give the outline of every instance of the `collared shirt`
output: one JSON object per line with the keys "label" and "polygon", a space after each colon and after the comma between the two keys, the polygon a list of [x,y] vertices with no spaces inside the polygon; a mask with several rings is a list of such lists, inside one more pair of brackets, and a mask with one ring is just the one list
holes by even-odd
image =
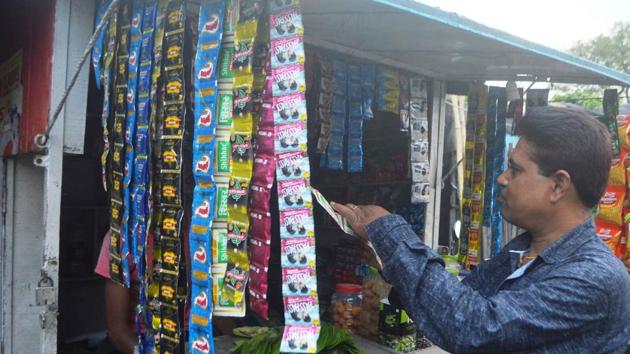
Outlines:
{"label": "collared shirt", "polygon": [[494,258],[482,263],[461,282],[446,271],[440,256],[424,245],[401,216],[390,215],[377,219],[366,227],[370,239],[384,263],[383,274],[397,290],[403,303],[417,325],[431,341],[449,352],[623,353],[630,339],[630,278],[624,266],[596,236],[592,220],[588,220],[565,235],[542,252],[519,276],[508,279],[517,268],[519,255],[508,251],[528,249],[532,237],[526,233],[515,238]]}

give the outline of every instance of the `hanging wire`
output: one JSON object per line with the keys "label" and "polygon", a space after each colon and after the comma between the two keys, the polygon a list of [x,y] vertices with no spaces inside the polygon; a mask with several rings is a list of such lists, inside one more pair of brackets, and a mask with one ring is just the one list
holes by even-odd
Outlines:
{"label": "hanging wire", "polygon": [[77,80],[83,65],[89,56],[101,30],[102,30],[106,23],[115,11],[115,9],[120,0],[113,0],[105,12],[101,20],[98,24],[85,49],[82,57],[75,69],[75,71],[69,84],[66,88],[59,103],[58,103],[53,115],[50,123],[44,134],[37,134],[34,140],[34,144],[41,149],[45,148],[50,136],[50,133],[55,124],[68,97],[70,92]]}

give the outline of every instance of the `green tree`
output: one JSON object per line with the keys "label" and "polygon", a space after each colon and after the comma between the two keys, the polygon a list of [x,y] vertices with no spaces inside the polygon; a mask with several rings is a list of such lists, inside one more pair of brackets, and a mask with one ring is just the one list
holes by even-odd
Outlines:
{"label": "green tree", "polygon": [[618,71],[630,74],[630,22],[618,22],[613,25],[611,32],[607,35],[600,35],[588,41],[579,41],[569,50],[573,54],[579,56],[588,60],[605,66]]}
{"label": "green tree", "polygon": [[576,104],[582,106],[586,110],[594,112],[601,111],[602,109],[602,92],[580,91],[574,91],[565,93],[557,94],[553,96],[552,101],[561,102],[566,102]]}
{"label": "green tree", "polygon": [[[630,75],[630,22],[616,22],[609,33],[600,35],[590,40],[578,41],[569,51],[570,53],[590,61]],[[575,86],[562,86],[558,87],[563,93],[554,95],[552,99],[554,101],[570,102],[581,105],[585,108],[592,110],[601,109],[602,87],[596,86],[579,85]],[[619,93],[623,103],[630,103],[628,88],[622,88]]]}

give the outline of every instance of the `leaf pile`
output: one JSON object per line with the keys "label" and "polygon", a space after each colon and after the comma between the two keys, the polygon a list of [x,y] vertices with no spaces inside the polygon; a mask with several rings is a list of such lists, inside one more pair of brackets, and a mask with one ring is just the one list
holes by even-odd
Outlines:
{"label": "leaf pile", "polygon": [[[237,338],[229,354],[279,354],[280,345],[284,327],[240,327],[232,331]],[[357,347],[349,333],[345,330],[336,328],[328,324],[324,323],[321,328],[320,335],[317,343],[318,353],[325,354],[363,354],[363,351]]]}

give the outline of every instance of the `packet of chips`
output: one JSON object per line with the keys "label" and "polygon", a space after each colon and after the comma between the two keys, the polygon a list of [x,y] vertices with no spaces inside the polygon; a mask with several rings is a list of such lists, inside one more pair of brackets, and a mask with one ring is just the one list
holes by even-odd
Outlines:
{"label": "packet of chips", "polygon": [[271,218],[269,212],[259,212],[254,210],[250,210],[249,217],[250,215],[250,227],[249,232],[251,237],[265,242],[266,243],[270,243],[271,239]]}
{"label": "packet of chips", "polygon": [[623,224],[622,211],[626,190],[625,186],[614,186],[608,185],[606,190],[600,201],[597,217],[600,221],[607,222],[620,228]]}
{"label": "packet of chips", "polygon": [[250,209],[265,210],[270,210],[270,201],[271,193],[270,189],[264,186],[260,186],[252,183],[250,187],[249,201],[250,205]]}
{"label": "packet of chips", "polygon": [[278,182],[278,190],[279,208],[280,210],[299,209],[312,206],[312,198],[311,191],[308,184],[308,181],[302,178],[298,179],[282,181]]}
{"label": "packet of chips", "polygon": [[288,151],[292,151],[299,150],[306,151],[307,139],[306,122],[302,121],[291,123],[274,126],[275,142],[274,147],[276,154]]}
{"label": "packet of chips", "polygon": [[216,228],[214,226],[212,229],[212,260],[213,264],[220,264],[228,262],[227,253],[227,225],[223,224],[215,224]]}
{"label": "packet of chips", "polygon": [[317,296],[317,283],[315,269],[308,267],[300,267],[298,268],[282,268],[282,288],[283,296],[308,295]]}
{"label": "packet of chips", "polygon": [[227,221],[228,215],[228,200],[229,186],[228,179],[223,179],[216,181],[217,189],[216,206],[214,215],[215,215],[214,221],[224,222]]}
{"label": "packet of chips", "polygon": [[275,40],[271,42],[271,64],[272,68],[298,63],[304,63],[305,59],[303,40],[301,36],[292,36]]}
{"label": "packet of chips", "polygon": [[234,131],[230,137],[232,171],[231,175],[251,179],[253,164],[253,158],[254,154],[253,149],[252,135],[248,132],[244,132]]}
{"label": "packet of chips", "polygon": [[280,212],[280,234],[281,238],[304,237],[304,236],[313,237],[314,235],[314,225],[311,209],[297,209],[295,210],[286,210]]}
{"label": "packet of chips", "polygon": [[301,121],[306,121],[307,114],[306,109],[306,100],[303,93],[295,93],[297,94],[286,95],[278,97],[274,97],[272,106],[273,110],[274,122],[278,124],[286,123],[300,120]]}
{"label": "packet of chips", "polygon": [[304,266],[315,267],[315,240],[311,237],[305,237],[301,238],[289,238],[281,239],[281,267],[289,267]]}
{"label": "packet of chips", "polygon": [[292,296],[284,298],[285,316],[285,324],[290,325],[320,325],[320,321],[318,301],[316,297],[308,296]]}
{"label": "packet of chips", "polygon": [[257,32],[258,20],[251,20],[238,24],[235,29],[235,49],[232,58],[232,65],[231,69],[234,76],[248,75],[252,75],[252,69],[254,50],[254,44]]}
{"label": "packet of chips", "polygon": [[296,35],[303,35],[304,31],[301,12],[298,7],[290,7],[271,14],[270,19],[270,34],[271,40],[275,40],[279,38]]}
{"label": "packet of chips", "polygon": [[274,180],[275,160],[273,157],[265,154],[260,154],[256,153],[254,160],[253,169],[252,184],[257,184],[257,185],[271,189]]}
{"label": "packet of chips", "polygon": [[249,191],[249,179],[237,177],[230,178],[227,200],[228,219],[233,220],[238,219],[243,222],[247,222],[247,211]]}
{"label": "packet of chips", "polygon": [[287,325],[284,328],[283,338],[281,343],[280,352],[303,353],[315,353],[317,349],[317,342],[320,330],[319,326],[288,325]]}
{"label": "packet of chips", "polygon": [[301,2],[301,0],[271,0],[270,2],[269,0],[270,12],[275,13],[286,8],[291,7],[299,7]]}
{"label": "packet of chips", "polygon": [[254,289],[258,292],[262,294],[266,294],[268,289],[268,271],[267,267],[259,266],[253,259],[250,263],[250,289]]}
{"label": "packet of chips", "polygon": [[249,265],[248,261],[243,263],[235,263],[233,264],[229,263],[223,281],[223,285],[221,293],[225,298],[236,303],[242,303],[247,283],[249,279]]}
{"label": "packet of chips", "polygon": [[249,244],[248,248],[249,248],[250,261],[259,264],[268,264],[269,259],[270,255],[270,245],[267,243],[262,241],[255,238],[249,238]]}
{"label": "packet of chips", "polygon": [[227,223],[227,247],[228,261],[237,262],[247,262],[247,237],[248,223],[245,223],[235,220]]}
{"label": "packet of chips", "polygon": [[232,121],[234,130],[251,132],[253,127],[253,110],[254,106],[253,101],[252,87],[253,83],[251,74],[250,76],[238,76],[235,81],[233,92]]}
{"label": "packet of chips", "polygon": [[310,168],[308,156],[305,151],[293,151],[291,152],[281,153],[277,155],[277,165],[278,171],[277,178],[279,181],[298,178],[310,178]]}
{"label": "packet of chips", "polygon": [[596,233],[600,238],[611,250],[614,253],[617,245],[620,241],[622,233],[622,229],[618,226],[609,224],[600,220],[595,219],[595,223],[596,229]]}
{"label": "packet of chips", "polygon": [[622,186],[626,185],[626,173],[624,165],[626,164],[626,159],[629,153],[625,149],[621,149],[619,156],[613,157],[611,161],[611,165],[608,182],[608,185],[622,185]]}
{"label": "packet of chips", "polygon": [[272,69],[272,93],[274,97],[288,94],[299,93],[305,93],[305,83],[304,68],[303,64],[294,64]]}
{"label": "packet of chips", "polygon": [[269,319],[268,315],[269,305],[267,300],[266,293],[262,293],[257,291],[250,286],[249,291],[250,296],[249,297],[249,308],[263,318],[267,320]]}
{"label": "packet of chips", "polygon": [[257,154],[261,155],[262,154],[273,156],[274,154],[274,129],[268,128],[261,128],[257,131],[256,141],[257,145],[256,150]]}

